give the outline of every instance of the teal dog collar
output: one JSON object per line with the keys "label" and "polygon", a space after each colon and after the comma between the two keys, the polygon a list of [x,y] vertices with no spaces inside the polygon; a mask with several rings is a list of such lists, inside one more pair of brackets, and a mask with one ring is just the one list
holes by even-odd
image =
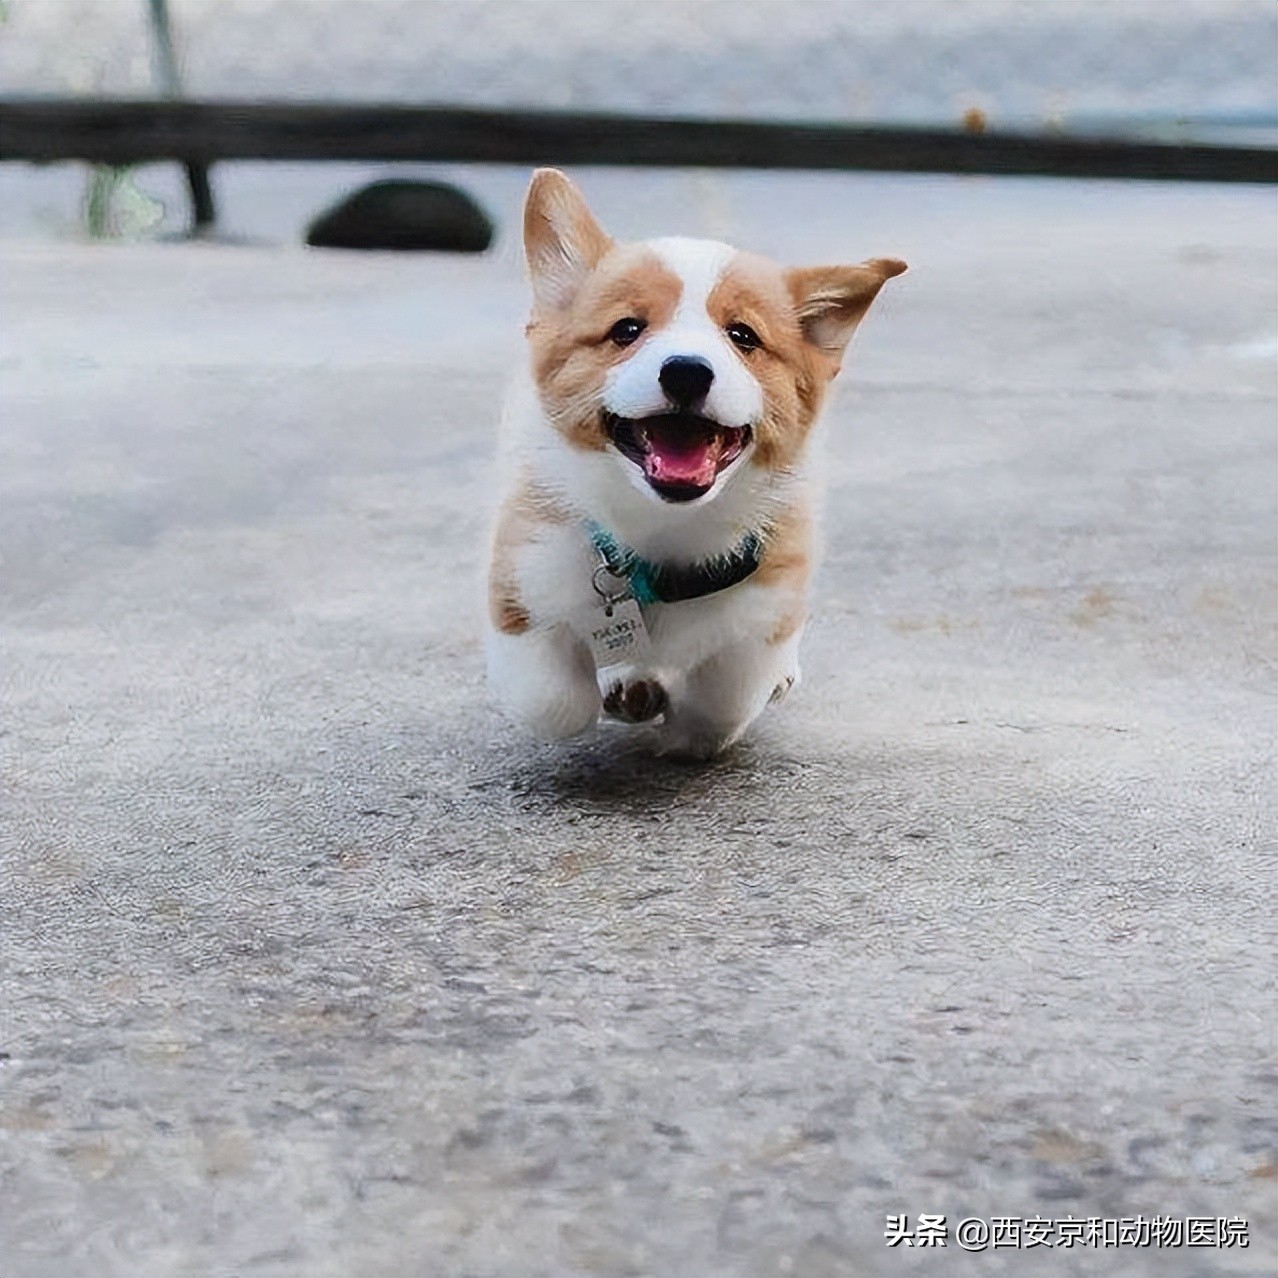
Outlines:
{"label": "teal dog collar", "polygon": [[731,553],[685,566],[652,563],[621,543],[603,526],[592,520],[587,522],[592,544],[612,575],[627,582],[631,594],[640,605],[678,602],[706,596],[729,588],[747,579],[759,568],[764,542],[758,533],[749,532]]}

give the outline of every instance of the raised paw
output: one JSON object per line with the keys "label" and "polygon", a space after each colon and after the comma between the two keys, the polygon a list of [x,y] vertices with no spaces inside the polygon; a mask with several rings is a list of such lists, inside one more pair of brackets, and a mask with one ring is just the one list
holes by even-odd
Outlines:
{"label": "raised paw", "polygon": [[665,711],[668,703],[667,694],[661,684],[654,680],[640,679],[625,683],[619,682],[612,684],[604,696],[603,708],[607,716],[629,723],[640,723],[650,721]]}

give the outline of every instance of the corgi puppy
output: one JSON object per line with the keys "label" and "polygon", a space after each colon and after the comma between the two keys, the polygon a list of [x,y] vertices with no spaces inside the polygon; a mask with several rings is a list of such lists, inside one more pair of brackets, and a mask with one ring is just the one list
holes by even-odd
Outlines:
{"label": "corgi puppy", "polygon": [[530,323],[531,384],[508,405],[504,427],[505,486],[491,544],[486,652],[490,682],[509,711],[543,739],[570,737],[606,718],[656,725],[662,750],[704,759],[733,744],[768,703],[782,698],[799,680],[798,651],[815,551],[814,522],[821,478],[811,444],[822,402],[856,328],[885,281],[907,269],[899,259],[879,258],[857,265],[789,269],[721,243],[680,237],[618,244],[602,230],[576,187],[558,170],[537,170],[525,198],[524,241],[533,299]]}

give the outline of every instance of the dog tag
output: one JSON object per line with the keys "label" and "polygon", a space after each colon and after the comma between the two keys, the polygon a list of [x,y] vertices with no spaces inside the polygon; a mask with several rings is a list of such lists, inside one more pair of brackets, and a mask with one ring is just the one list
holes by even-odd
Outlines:
{"label": "dog tag", "polygon": [[638,602],[630,595],[610,600],[590,609],[583,624],[583,634],[598,669],[642,659],[650,648],[648,631]]}

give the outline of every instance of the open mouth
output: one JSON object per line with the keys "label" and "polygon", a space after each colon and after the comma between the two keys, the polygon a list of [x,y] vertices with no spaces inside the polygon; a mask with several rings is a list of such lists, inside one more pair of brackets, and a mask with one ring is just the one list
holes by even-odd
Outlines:
{"label": "open mouth", "polygon": [[705,417],[689,414],[665,414],[631,419],[605,413],[604,425],[609,437],[620,452],[641,468],[648,483],[663,499],[670,501],[690,501],[702,496],[712,488],[719,474],[741,455],[751,439],[751,426],[728,427]]}

